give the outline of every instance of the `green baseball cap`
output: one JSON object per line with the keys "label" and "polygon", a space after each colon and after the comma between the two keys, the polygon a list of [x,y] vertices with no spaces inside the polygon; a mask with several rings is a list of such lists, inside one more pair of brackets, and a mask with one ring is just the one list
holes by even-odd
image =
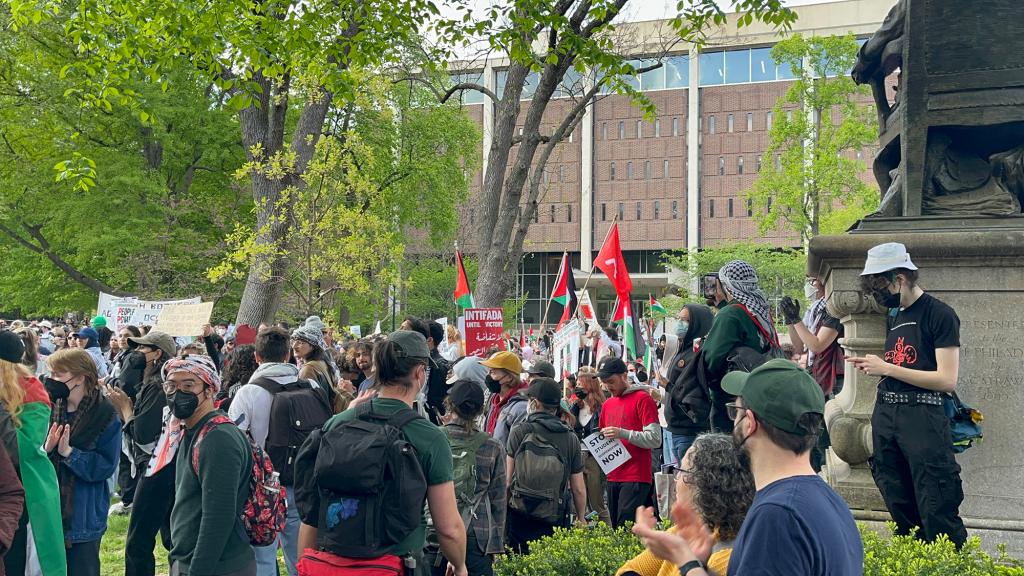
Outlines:
{"label": "green baseball cap", "polygon": [[824,396],[821,388],[810,375],[793,362],[783,359],[772,359],[749,373],[738,371],[729,372],[723,379],[721,384],[723,389],[730,394],[743,397],[744,406],[751,410],[759,417],[779,429],[794,434],[805,434],[810,433],[799,425],[799,418],[806,413],[824,414]]}
{"label": "green baseball cap", "polygon": [[388,335],[387,339],[397,345],[398,349],[396,354],[400,357],[410,357],[428,360],[430,356],[425,337],[418,332],[402,330],[398,330]]}

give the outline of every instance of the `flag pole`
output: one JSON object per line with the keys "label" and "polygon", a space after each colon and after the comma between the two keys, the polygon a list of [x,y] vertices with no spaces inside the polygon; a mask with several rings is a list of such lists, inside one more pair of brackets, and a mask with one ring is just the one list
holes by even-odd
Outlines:
{"label": "flag pole", "polygon": [[[611,231],[613,227],[617,224],[619,214],[616,212],[611,225],[609,226],[604,239],[602,242],[602,247],[607,241]],[[590,280],[594,273],[594,269],[597,267],[592,263],[591,269],[585,282],[583,286],[582,291],[586,291]],[[595,319],[596,317],[596,311],[595,313]]]}

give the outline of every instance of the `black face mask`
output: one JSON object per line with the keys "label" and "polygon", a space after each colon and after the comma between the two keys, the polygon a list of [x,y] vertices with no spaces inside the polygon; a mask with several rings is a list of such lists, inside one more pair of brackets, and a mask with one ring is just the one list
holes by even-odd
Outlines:
{"label": "black face mask", "polygon": [[586,390],[581,388],[576,388],[574,391],[575,396],[579,399],[582,400],[586,399],[586,398],[588,394]]}
{"label": "black face mask", "polygon": [[872,295],[876,302],[881,306],[888,309],[897,308],[900,306],[901,300],[901,293],[891,294],[885,289],[882,290],[873,292]]}
{"label": "black face mask", "polygon": [[484,382],[488,390],[493,393],[499,393],[501,388],[501,383],[493,378],[489,375],[487,375]]}
{"label": "black face mask", "polygon": [[167,403],[175,417],[181,420],[187,419],[193,415],[197,409],[200,403],[198,395],[188,392],[179,390],[174,393],[167,396]]}
{"label": "black face mask", "polygon": [[70,393],[70,390],[66,382],[65,382],[48,377],[44,381],[44,386],[51,400],[54,401],[67,399]]}

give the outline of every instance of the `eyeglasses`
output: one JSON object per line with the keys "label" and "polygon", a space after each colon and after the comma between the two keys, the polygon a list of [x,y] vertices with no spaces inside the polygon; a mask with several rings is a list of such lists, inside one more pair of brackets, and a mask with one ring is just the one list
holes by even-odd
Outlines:
{"label": "eyeglasses", "polygon": [[165,394],[171,394],[179,390],[191,393],[197,393],[203,389],[203,382],[194,382],[184,383],[180,386],[176,383],[172,381],[165,381],[162,385]]}
{"label": "eyeglasses", "polygon": [[691,469],[687,469],[673,464],[663,466],[663,473],[672,474],[675,478],[680,479],[680,478],[685,479],[685,477],[692,475],[695,472]]}
{"label": "eyeglasses", "polygon": [[741,406],[734,402],[730,402],[725,405],[727,409],[727,415],[730,420],[735,420],[740,411],[747,411],[750,409],[744,406]]}

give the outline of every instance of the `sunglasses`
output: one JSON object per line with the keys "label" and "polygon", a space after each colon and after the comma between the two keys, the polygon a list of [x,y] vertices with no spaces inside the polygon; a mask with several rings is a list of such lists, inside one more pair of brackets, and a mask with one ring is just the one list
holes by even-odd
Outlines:
{"label": "sunglasses", "polygon": [[739,405],[734,402],[730,402],[725,405],[727,409],[727,415],[730,420],[735,420],[740,411],[748,411],[749,408]]}

